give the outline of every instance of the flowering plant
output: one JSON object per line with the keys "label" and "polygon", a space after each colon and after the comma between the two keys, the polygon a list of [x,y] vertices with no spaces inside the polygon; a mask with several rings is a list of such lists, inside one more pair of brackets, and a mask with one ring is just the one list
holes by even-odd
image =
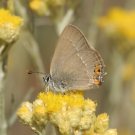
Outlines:
{"label": "flowering plant", "polygon": [[17,113],[22,122],[30,126],[35,132],[40,133],[44,130],[48,122],[52,123],[55,127],[58,127],[59,131],[62,135],[70,135],[72,134],[77,135],[81,134],[86,135],[117,135],[117,133],[115,129],[108,129],[108,125],[109,119],[108,115],[105,113],[101,114],[96,117],[95,113],[96,109],[96,103],[89,99],[84,99],[84,98],[81,92],[70,92],[65,94],[49,92],[41,92],[33,103],[28,102],[24,102],[20,108],[19,109]]}

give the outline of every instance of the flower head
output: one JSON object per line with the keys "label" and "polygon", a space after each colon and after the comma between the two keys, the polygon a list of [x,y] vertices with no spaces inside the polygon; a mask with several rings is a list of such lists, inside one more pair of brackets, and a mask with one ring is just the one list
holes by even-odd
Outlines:
{"label": "flower head", "polygon": [[109,116],[105,113],[98,115],[95,123],[95,132],[100,133],[104,133],[108,128],[109,117],[107,117]]}
{"label": "flower head", "polygon": [[33,119],[37,124],[40,123],[38,124],[42,123],[46,124],[47,120],[47,114],[45,106],[42,100],[38,99],[34,101],[33,104]]}
{"label": "flower head", "polygon": [[17,114],[21,119],[24,123],[29,124],[31,123],[32,115],[32,104],[28,102],[24,102],[21,107],[20,109],[19,107],[19,111],[18,109]]}
{"label": "flower head", "polygon": [[39,15],[44,15],[49,16],[53,19],[61,19],[65,14],[68,9],[75,8],[76,6],[76,4],[77,6],[79,2],[78,0],[70,1],[72,0],[65,1],[67,0],[30,0],[29,5],[32,11],[33,11]]}
{"label": "flower head", "polygon": [[15,40],[19,34],[19,32],[23,22],[21,18],[17,16],[11,14],[8,10],[2,9],[0,9],[0,39],[8,43],[9,43]]}
{"label": "flower head", "polygon": [[73,94],[72,92],[70,93],[68,93],[64,95],[60,93],[59,94],[55,94],[51,92],[43,93],[45,92],[41,93],[38,95],[38,99],[41,99],[44,103],[46,107],[47,112],[56,112],[60,110],[63,106],[74,107],[81,107],[84,103],[84,99],[81,93],[79,92]]}
{"label": "flower head", "polygon": [[[34,131],[38,131],[39,132],[43,130],[48,122],[50,122],[57,127],[62,135],[66,135],[84,133],[84,132],[89,130],[94,129],[95,133],[102,133],[107,130],[108,126],[108,116],[105,114],[98,115],[97,119],[95,113],[96,109],[96,105],[92,100],[88,99],[84,99],[83,94],[80,92],[69,92],[65,94],[60,93],[46,92],[40,92],[36,100],[31,104],[32,108],[30,119],[27,123]],[[21,120],[26,124],[25,120],[27,120],[21,115],[25,116],[27,113],[25,115],[25,111],[21,111],[19,110],[23,110],[24,106],[23,104],[18,111],[18,115]],[[26,109],[27,111],[27,106],[26,105]]]}
{"label": "flower head", "polygon": [[49,15],[53,14],[55,10],[63,6],[65,2],[65,0],[30,0],[30,1],[29,5],[31,9],[40,15]]}
{"label": "flower head", "polygon": [[134,26],[135,20],[135,11],[127,11],[123,9],[118,8],[114,8],[110,10],[107,16],[101,17],[99,23],[99,25],[103,28],[104,28],[109,32],[113,34],[114,32],[114,34],[118,32],[120,34],[128,39],[135,40],[135,30]]}
{"label": "flower head", "polygon": [[114,41],[118,48],[121,52],[129,50],[132,50],[133,47],[135,47],[135,26],[134,28],[135,20],[135,10],[126,10],[116,7],[110,10],[107,15],[100,18],[98,23],[99,23],[100,28],[103,29],[106,34],[110,39]]}
{"label": "flower head", "polygon": [[31,0],[29,4],[30,8],[34,11],[38,13],[39,15],[43,15],[48,14],[48,10],[47,6],[43,0]]}

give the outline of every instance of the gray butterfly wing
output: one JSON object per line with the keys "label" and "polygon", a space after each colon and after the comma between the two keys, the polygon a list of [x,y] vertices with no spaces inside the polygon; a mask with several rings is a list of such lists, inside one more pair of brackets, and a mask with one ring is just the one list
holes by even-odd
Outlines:
{"label": "gray butterfly wing", "polygon": [[[102,59],[99,53],[93,48],[89,45],[86,39],[83,34],[82,34],[78,28],[72,25],[68,25],[64,30],[61,35],[59,39],[51,64],[50,73],[53,79],[56,86],[57,87],[59,86],[57,85],[62,85],[64,89],[71,90],[75,89],[80,90],[85,90],[90,88],[99,83],[94,82],[97,81],[101,81],[103,72],[104,64]],[[98,71],[99,69],[100,71],[99,73]]]}

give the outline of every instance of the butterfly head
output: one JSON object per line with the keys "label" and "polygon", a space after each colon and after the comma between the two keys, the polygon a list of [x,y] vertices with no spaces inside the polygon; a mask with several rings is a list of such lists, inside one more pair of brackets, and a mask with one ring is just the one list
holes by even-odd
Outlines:
{"label": "butterfly head", "polygon": [[49,74],[47,74],[47,76],[46,74],[44,78],[43,76],[43,79],[46,85],[47,84],[49,83],[51,79],[51,75]]}

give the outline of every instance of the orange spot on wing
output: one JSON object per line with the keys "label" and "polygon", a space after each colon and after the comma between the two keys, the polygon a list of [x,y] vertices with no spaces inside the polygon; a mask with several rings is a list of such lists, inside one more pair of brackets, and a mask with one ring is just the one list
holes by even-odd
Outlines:
{"label": "orange spot on wing", "polygon": [[94,73],[93,80],[95,85],[101,85],[102,82],[101,77],[102,73],[102,69],[101,65],[96,65],[94,69]]}

